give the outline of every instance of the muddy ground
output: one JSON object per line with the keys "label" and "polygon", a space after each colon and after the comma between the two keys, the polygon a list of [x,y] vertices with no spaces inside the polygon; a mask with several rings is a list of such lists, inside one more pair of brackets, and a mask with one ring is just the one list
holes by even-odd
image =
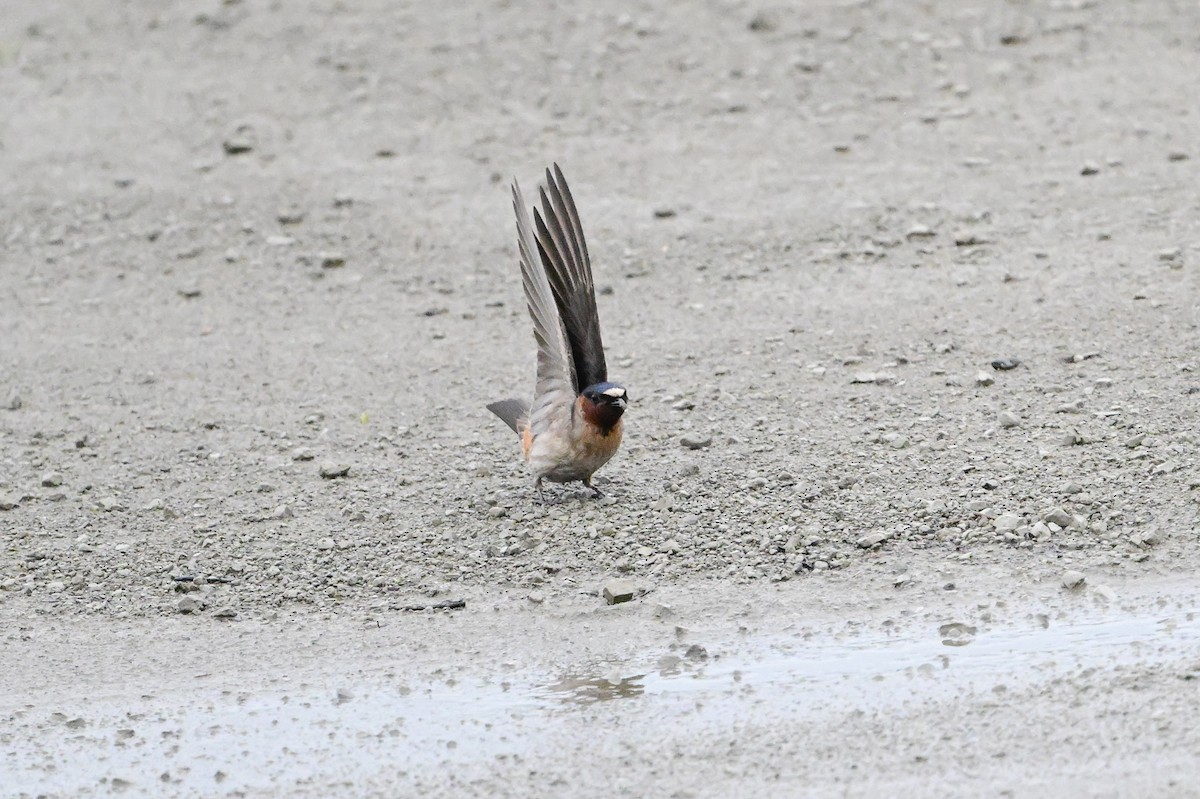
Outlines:
{"label": "muddy ground", "polygon": [[[1200,501],[1200,145],[1200,7],[1182,2],[647,4],[608,9],[587,4],[325,2],[8,3],[0,23],[0,741],[3,796],[196,795],[832,795],[1197,796],[1198,746]],[[531,189],[552,160],[568,174],[591,245],[610,369],[632,395],[624,449],[598,477],[606,499],[555,486],[540,505],[510,433],[483,404],[532,390],[533,343],[517,276],[509,180]],[[633,583],[636,600],[608,608],[600,593],[615,578]],[[405,610],[463,599],[459,610]]]}

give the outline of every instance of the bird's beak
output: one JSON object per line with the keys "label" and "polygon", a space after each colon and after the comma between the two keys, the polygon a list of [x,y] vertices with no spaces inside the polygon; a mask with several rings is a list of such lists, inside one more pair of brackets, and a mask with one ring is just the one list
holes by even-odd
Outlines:
{"label": "bird's beak", "polygon": [[627,407],[627,400],[623,397],[616,399],[615,403],[617,407],[623,410]]}

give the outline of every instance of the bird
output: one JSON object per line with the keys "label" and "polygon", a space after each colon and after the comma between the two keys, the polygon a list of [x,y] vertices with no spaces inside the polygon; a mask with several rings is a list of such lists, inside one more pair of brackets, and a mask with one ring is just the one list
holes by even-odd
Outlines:
{"label": "bird", "polygon": [[558,163],[545,172],[545,186],[539,189],[541,209],[534,207],[532,224],[520,187],[514,178],[511,188],[518,238],[519,263],[526,302],[537,346],[536,375],[533,400],[505,399],[486,405],[520,437],[525,460],[534,478],[539,497],[544,501],[543,480],[559,484],[579,481],[599,498],[604,495],[592,482],[593,475],[615,455],[623,438],[623,415],[630,400],[625,386],[608,380],[589,253],[576,205]]}

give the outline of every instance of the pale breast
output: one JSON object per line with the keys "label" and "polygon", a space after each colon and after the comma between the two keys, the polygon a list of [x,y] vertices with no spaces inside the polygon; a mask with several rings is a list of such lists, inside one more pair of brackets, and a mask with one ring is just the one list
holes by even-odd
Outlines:
{"label": "pale breast", "polygon": [[622,438],[622,425],[619,421],[605,436],[592,426],[581,423],[568,430],[561,430],[553,427],[534,438],[528,450],[528,461],[531,471],[537,476],[553,482],[566,482],[590,479],[593,473],[609,461],[619,448]]}

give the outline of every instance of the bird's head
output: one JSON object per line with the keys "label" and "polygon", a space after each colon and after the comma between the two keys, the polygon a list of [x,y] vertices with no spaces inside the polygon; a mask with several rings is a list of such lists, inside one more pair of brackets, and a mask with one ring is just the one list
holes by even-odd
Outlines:
{"label": "bird's head", "polygon": [[629,400],[626,390],[623,386],[605,381],[588,387],[581,393],[598,406],[608,406],[617,408],[623,411],[627,405]]}
{"label": "bird's head", "polygon": [[582,391],[581,395],[584,401],[585,413],[589,421],[605,430],[610,429],[621,417],[629,401],[626,389],[622,386],[608,382],[590,385]]}

